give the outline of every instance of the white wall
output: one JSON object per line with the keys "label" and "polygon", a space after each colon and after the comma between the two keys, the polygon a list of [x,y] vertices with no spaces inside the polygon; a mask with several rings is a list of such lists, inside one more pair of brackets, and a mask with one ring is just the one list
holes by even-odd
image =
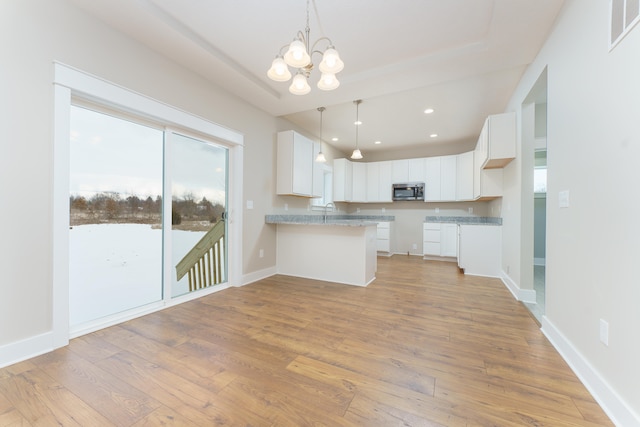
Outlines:
{"label": "white wall", "polygon": [[[567,0],[556,25],[538,57],[525,73],[506,110],[518,112],[520,130],[526,123],[527,107],[522,111],[522,103],[538,78],[547,66],[548,90],[547,118],[548,168],[546,317],[543,321],[543,329],[617,424],[627,426],[640,425],[640,342],[638,331],[640,324],[640,287],[638,283],[637,259],[640,254],[640,199],[635,188],[640,180],[640,95],[640,28],[635,28],[612,52],[608,51],[609,1]],[[527,280],[520,257],[522,246],[529,245],[526,236],[532,224],[521,200],[528,166],[520,158],[505,168],[505,196],[503,200],[503,268],[511,267],[511,278],[520,285]],[[607,320],[610,327],[608,347],[599,340],[599,319]],[[558,208],[558,192],[570,190],[570,208]],[[527,142],[521,140],[519,149],[527,149]]]}
{"label": "white wall", "polygon": [[[254,108],[209,82],[126,37],[78,9],[69,0],[21,0],[0,2],[0,50],[3,56],[0,72],[0,113],[4,119],[0,131],[0,195],[3,201],[0,217],[3,233],[0,243],[0,271],[4,272],[0,291],[0,351],[17,342],[28,351],[38,351],[36,347],[21,344],[51,331],[52,325],[52,198],[53,158],[53,61],[58,61],[237,131],[244,134],[244,197],[254,201],[254,210],[244,210],[243,257],[242,263],[244,275],[275,268],[275,230],[264,225],[264,215],[272,210],[274,187],[274,138],[277,131],[286,127],[285,123]],[[260,259],[252,250],[259,245],[271,256]]]}

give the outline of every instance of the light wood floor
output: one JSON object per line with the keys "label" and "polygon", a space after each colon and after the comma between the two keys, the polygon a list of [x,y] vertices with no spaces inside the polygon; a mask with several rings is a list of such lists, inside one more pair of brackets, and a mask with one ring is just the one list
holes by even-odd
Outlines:
{"label": "light wood floor", "polygon": [[526,309],[514,299],[499,280],[460,275],[455,265],[399,255],[379,260],[377,280],[366,288],[277,276],[240,288],[233,288],[73,340],[68,347],[0,370],[0,425],[78,426],[367,426],[608,426],[611,422],[542,334]]}

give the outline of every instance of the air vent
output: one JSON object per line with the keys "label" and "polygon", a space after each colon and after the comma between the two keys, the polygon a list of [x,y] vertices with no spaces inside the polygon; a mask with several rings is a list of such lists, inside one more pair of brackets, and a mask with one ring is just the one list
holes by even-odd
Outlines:
{"label": "air vent", "polygon": [[611,11],[610,18],[610,49],[611,51],[640,20],[640,0],[610,0]]}

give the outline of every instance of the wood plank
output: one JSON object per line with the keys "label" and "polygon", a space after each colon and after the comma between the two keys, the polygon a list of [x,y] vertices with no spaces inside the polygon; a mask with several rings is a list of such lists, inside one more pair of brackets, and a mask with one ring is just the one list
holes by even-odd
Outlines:
{"label": "wood plank", "polygon": [[0,425],[105,425],[320,426],[514,426],[531,425],[596,427],[613,425],[544,335],[526,310],[497,279],[463,276],[453,263],[425,261],[418,257],[395,256],[378,260],[377,280],[365,288],[278,275],[238,288],[231,288],[72,340],[70,346],[0,370]]}

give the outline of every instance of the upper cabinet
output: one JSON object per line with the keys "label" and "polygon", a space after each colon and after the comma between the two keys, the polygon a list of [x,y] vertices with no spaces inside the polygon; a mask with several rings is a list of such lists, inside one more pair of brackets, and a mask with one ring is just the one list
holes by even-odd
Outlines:
{"label": "upper cabinet", "polygon": [[314,160],[313,156],[314,148],[314,143],[309,139],[291,130],[287,131],[278,132],[277,137],[277,180],[276,189],[278,195],[291,195],[307,197],[313,197],[313,182]]}
{"label": "upper cabinet", "polygon": [[494,168],[501,168],[505,166],[515,158],[516,154],[516,116],[514,112],[506,113],[489,116],[486,120],[482,130],[476,147],[476,151],[483,168],[487,169]]}

